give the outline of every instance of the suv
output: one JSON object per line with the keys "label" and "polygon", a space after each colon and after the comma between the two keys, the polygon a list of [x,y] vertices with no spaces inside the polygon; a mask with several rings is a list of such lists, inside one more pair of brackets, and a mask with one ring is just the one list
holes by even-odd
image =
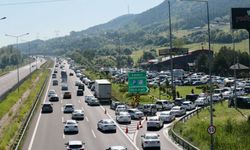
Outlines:
{"label": "suv", "polygon": [[53,112],[53,108],[52,105],[54,105],[49,102],[44,102],[46,103],[42,104],[42,113],[52,113]]}
{"label": "suv", "polygon": [[52,101],[50,102],[55,101],[59,101],[59,99],[58,95],[54,94],[55,95],[51,95],[49,99],[49,101]]}
{"label": "suv", "polygon": [[83,96],[84,95],[84,91],[82,89],[78,89],[77,92],[77,96]]}
{"label": "suv", "polygon": [[71,99],[71,92],[64,92],[63,99]]}
{"label": "suv", "polygon": [[84,150],[84,143],[81,141],[73,140],[75,141],[70,141],[64,145],[67,147],[67,150]]}
{"label": "suv", "polygon": [[183,98],[176,98],[174,102],[175,105],[177,106],[181,106],[184,101],[187,101]]}
{"label": "suv", "polygon": [[188,94],[187,96],[186,94],[186,100],[188,101],[192,101],[193,102],[200,96],[196,94]]}
{"label": "suv", "polygon": [[79,84],[78,87],[78,89],[82,89],[84,92],[85,86],[84,88],[84,84]]}
{"label": "suv", "polygon": [[118,101],[112,101],[110,107],[111,109],[115,110],[118,105],[122,105],[124,104]]}
{"label": "suv", "polygon": [[157,111],[157,109],[156,104],[142,104],[144,105],[140,105],[139,104],[138,109],[144,113],[146,115],[155,115]]}
{"label": "suv", "polygon": [[58,84],[58,79],[57,81],[56,79],[52,81],[53,86],[57,86]]}
{"label": "suv", "polygon": [[174,105],[174,104],[166,100],[157,100],[156,103],[157,110],[170,110]]}

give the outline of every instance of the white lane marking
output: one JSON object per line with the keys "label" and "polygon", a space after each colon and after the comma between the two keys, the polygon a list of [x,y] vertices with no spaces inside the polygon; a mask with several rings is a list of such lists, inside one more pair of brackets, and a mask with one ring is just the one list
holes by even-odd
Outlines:
{"label": "white lane marking", "polygon": [[[125,137],[126,138],[127,138],[134,147],[136,150],[140,150],[139,149],[133,141],[128,137],[124,131],[124,130],[121,129],[121,128],[115,120],[111,117],[109,113],[107,113],[108,117],[112,120],[113,120],[117,127]],[[106,109],[102,106],[100,107],[104,110]]]}
{"label": "white lane marking", "polygon": [[94,137],[95,139],[96,137],[96,136],[92,128],[91,130]]}
{"label": "white lane marking", "polygon": [[83,112],[84,110],[84,108],[82,107]]}
{"label": "white lane marking", "polygon": [[63,139],[65,139],[65,134],[63,134]]}
{"label": "white lane marking", "polygon": [[[41,113],[40,111],[38,118],[38,119],[35,126],[34,131],[32,135],[31,141],[30,141],[29,145],[28,150],[31,150],[35,137],[38,127],[41,117]],[[46,91],[43,103],[45,102],[48,94],[49,89],[49,85],[47,88],[47,91]],[[48,83],[51,83],[51,76],[50,79]]]}
{"label": "white lane marking", "polygon": [[62,117],[62,122],[64,122],[64,117]]}
{"label": "white lane marking", "polygon": [[63,103],[62,99],[61,101],[61,105]]}
{"label": "white lane marking", "polygon": [[89,120],[87,116],[85,117],[87,122],[89,122]]}
{"label": "white lane marking", "polygon": [[63,112],[63,107],[61,107],[61,111]]}
{"label": "white lane marking", "polygon": [[81,103],[81,100],[79,100],[79,103]]}
{"label": "white lane marking", "polygon": [[164,130],[162,131],[164,136],[165,136],[165,140],[166,139],[175,147],[180,150],[181,150],[181,147],[180,147],[175,143],[171,140],[168,134],[168,130],[169,130],[167,127],[162,129]]}

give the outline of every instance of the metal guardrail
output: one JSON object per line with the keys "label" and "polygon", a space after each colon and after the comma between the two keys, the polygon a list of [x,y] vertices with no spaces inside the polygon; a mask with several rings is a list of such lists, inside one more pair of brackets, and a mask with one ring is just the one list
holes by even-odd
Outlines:
{"label": "metal guardrail", "polygon": [[206,107],[203,107],[199,108],[192,112],[188,114],[187,114],[184,116],[173,125],[168,132],[168,133],[173,139],[176,143],[180,144],[183,148],[183,149],[190,150],[198,150],[200,149],[196,147],[189,142],[187,141],[176,133],[175,131],[174,133],[174,129],[177,123],[178,124],[180,122],[185,122],[190,118],[193,116],[198,114],[201,110],[205,108]]}
{"label": "metal guardrail", "polygon": [[11,149],[19,150],[18,149],[19,147],[22,140],[23,140],[24,134],[25,134],[32,117],[33,117],[33,115],[38,103],[42,97],[43,94],[47,84],[48,80],[50,76],[50,73],[46,78],[46,79],[43,84],[42,87],[36,97],[36,100],[34,102],[30,111],[27,115],[21,126],[21,127],[18,132],[18,134],[15,139],[13,144],[11,145]]}

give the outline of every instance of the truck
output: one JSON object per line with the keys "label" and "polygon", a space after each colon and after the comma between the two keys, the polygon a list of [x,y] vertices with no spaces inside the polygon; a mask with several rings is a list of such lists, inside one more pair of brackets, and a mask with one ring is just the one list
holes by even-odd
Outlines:
{"label": "truck", "polygon": [[66,70],[61,70],[61,76],[62,82],[67,82],[67,74]]}
{"label": "truck", "polygon": [[108,80],[104,79],[100,79],[102,80],[95,80],[94,86],[95,84],[95,90],[94,92],[96,97],[99,101],[101,103],[110,103],[111,99],[111,84]]}

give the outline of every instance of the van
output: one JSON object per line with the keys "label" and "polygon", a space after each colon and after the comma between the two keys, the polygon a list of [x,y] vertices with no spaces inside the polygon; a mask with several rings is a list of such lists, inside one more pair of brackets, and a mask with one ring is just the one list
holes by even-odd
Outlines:
{"label": "van", "polygon": [[138,109],[144,113],[144,115],[156,115],[157,109],[157,108],[156,104],[141,104],[143,105],[139,105],[138,108]]}

